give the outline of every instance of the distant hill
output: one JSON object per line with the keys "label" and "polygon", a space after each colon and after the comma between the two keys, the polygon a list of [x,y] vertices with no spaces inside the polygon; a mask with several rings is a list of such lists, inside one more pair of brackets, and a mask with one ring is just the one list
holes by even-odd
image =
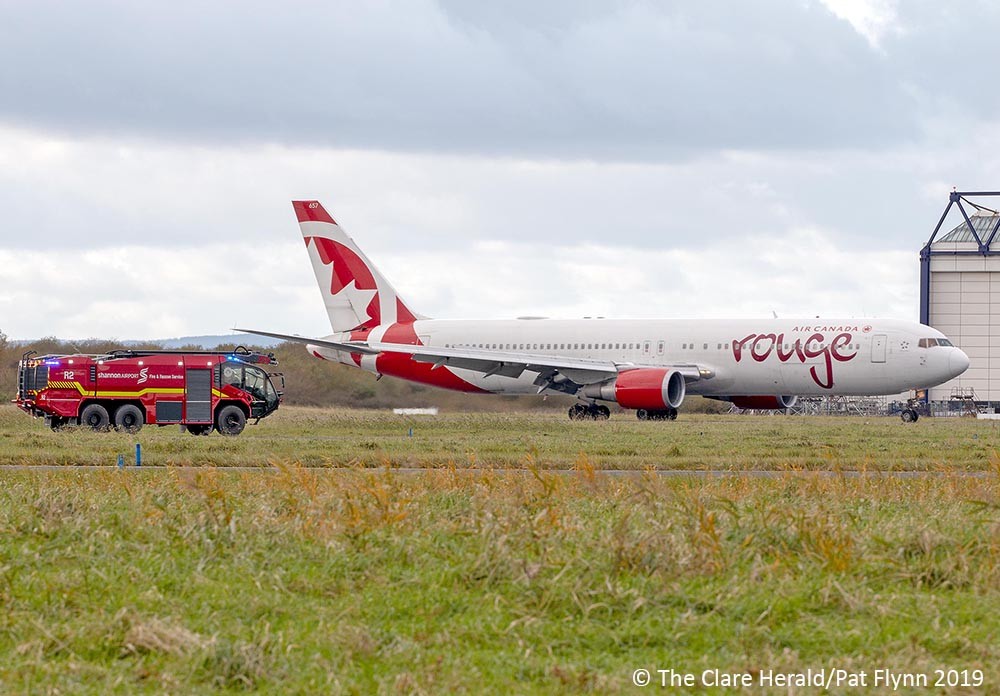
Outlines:
{"label": "distant hill", "polygon": [[206,349],[214,349],[221,345],[237,344],[267,348],[272,348],[281,344],[282,340],[249,334],[232,334],[230,335],[216,335],[190,336],[157,340],[153,343],[163,344],[164,348],[171,349],[194,345]]}
{"label": "distant hill", "polygon": [[[244,345],[265,348],[273,348],[281,344],[281,340],[249,334],[231,334],[229,335],[213,335],[189,336],[145,341],[141,340],[124,340],[109,342],[119,346],[143,346],[156,345],[166,349],[174,349],[183,347],[196,346],[208,350],[214,349],[221,345]],[[27,346],[47,339],[21,339],[8,341],[11,346]],[[70,346],[77,344],[85,344],[93,342],[93,338],[79,340],[64,340],[60,342]]]}

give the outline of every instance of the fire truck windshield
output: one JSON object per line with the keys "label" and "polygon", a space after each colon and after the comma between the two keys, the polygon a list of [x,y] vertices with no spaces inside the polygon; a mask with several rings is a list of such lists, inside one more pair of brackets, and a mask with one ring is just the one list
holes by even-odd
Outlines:
{"label": "fire truck windshield", "polygon": [[265,371],[256,366],[230,362],[226,362],[222,367],[221,381],[223,385],[230,385],[250,393],[256,401],[266,401],[269,411],[277,407],[279,396]]}

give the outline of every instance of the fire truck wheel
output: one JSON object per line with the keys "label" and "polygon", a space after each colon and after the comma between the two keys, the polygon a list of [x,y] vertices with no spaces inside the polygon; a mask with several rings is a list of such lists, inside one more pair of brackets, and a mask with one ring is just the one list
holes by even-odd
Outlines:
{"label": "fire truck wheel", "polygon": [[216,424],[217,428],[221,434],[231,436],[239,435],[244,429],[246,422],[246,417],[243,411],[238,407],[233,405],[229,405],[222,408],[218,413]]}
{"label": "fire truck wheel", "polygon": [[138,432],[142,428],[144,420],[142,412],[139,408],[131,404],[124,404],[115,411],[114,418],[114,423],[116,430],[132,433]]}
{"label": "fire truck wheel", "polygon": [[92,403],[85,407],[80,415],[80,420],[81,424],[90,428],[95,431],[104,431],[108,429],[110,421],[109,415],[107,409],[101,405]]}

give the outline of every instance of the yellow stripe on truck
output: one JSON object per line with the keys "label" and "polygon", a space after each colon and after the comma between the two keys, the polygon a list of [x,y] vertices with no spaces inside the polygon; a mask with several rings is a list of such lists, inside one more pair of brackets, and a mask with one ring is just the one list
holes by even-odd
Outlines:
{"label": "yellow stripe on truck", "polygon": [[[129,397],[141,397],[153,393],[167,395],[182,395],[187,391],[183,388],[148,388],[138,391],[112,391],[100,390],[92,395],[96,398]],[[47,388],[76,389],[81,395],[86,396],[92,394],[84,389],[80,383],[76,382],[49,382]],[[216,389],[212,389],[212,395],[218,398],[226,398],[227,395]]]}

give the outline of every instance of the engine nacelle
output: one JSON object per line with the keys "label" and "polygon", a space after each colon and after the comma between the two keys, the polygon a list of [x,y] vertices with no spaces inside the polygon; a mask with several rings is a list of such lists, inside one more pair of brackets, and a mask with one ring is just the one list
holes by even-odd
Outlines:
{"label": "engine nacelle", "polygon": [[685,380],[682,374],[675,370],[667,368],[639,368],[620,373],[613,381],[598,385],[589,385],[582,391],[585,396],[617,402],[622,408],[652,410],[656,411],[680,407],[686,392]]}
{"label": "engine nacelle", "polygon": [[737,396],[729,397],[729,400],[736,406],[742,409],[765,410],[774,410],[792,408],[797,402],[799,397],[792,395],[754,395],[750,396]]}

